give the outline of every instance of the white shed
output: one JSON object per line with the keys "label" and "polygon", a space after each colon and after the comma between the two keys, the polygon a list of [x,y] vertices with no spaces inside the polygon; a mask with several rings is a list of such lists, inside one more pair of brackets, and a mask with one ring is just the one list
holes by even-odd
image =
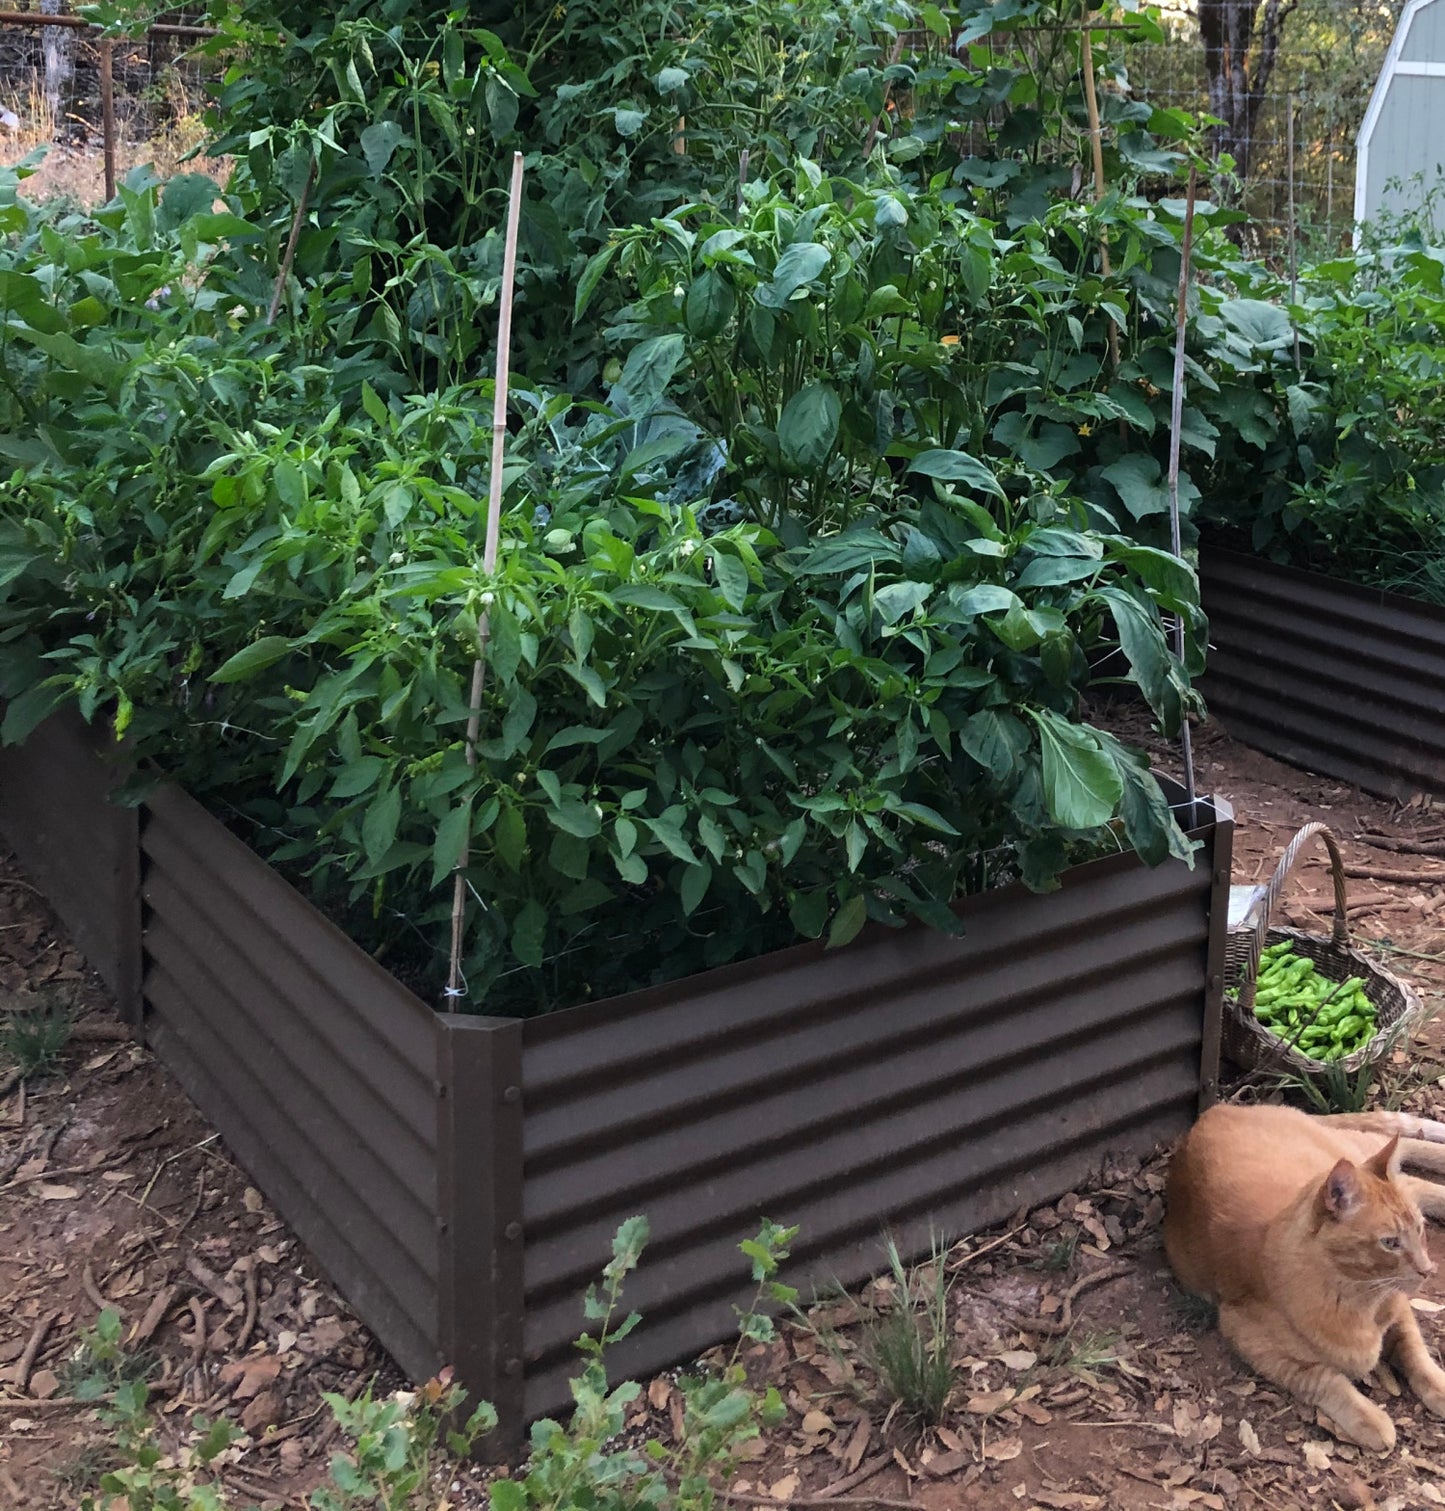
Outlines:
{"label": "white shed", "polygon": [[[1381,216],[1420,212],[1429,193],[1445,184],[1445,0],[1408,0],[1365,114],[1358,139],[1355,204],[1356,224]],[[1445,194],[1438,192],[1429,199],[1435,230],[1445,234]]]}

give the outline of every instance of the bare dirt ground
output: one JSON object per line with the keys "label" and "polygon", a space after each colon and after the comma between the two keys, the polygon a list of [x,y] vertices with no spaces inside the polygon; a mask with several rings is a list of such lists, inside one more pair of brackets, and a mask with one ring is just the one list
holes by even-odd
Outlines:
{"label": "bare dirt ground", "polygon": [[[1159,1244],[1163,1156],[1143,1165],[1113,1161],[1090,1187],[961,1243],[946,1255],[958,1383],[942,1426],[921,1433],[892,1412],[857,1350],[865,1315],[897,1304],[889,1281],[827,1306],[750,1357],[752,1371],[780,1385],[790,1419],[761,1442],[728,1489],[735,1504],[785,1504],[826,1493],[835,1504],[1064,1511],[1323,1506],[1394,1511],[1445,1504],[1445,1429],[1387,1374],[1369,1385],[1401,1430],[1395,1453],[1382,1460],[1341,1443],[1285,1396],[1251,1377],[1171,1284]],[[111,1439],[88,1404],[74,1402],[77,1347],[104,1305],[120,1311],[131,1351],[145,1351],[165,1440],[181,1443],[195,1411],[230,1416],[245,1432],[219,1471],[236,1507],[300,1508],[340,1446],[320,1393],[399,1385],[381,1353],[153,1057],[123,1038],[99,987],[24,876],[8,861],[0,865],[0,1015],[47,993],[71,1003],[77,1027],[56,1074],[11,1087],[0,1101],[0,1505],[23,1511],[72,1511],[105,1462]],[[1314,817],[1329,821],[1346,843],[1355,934],[1436,1003],[1445,989],[1445,807],[1389,804],[1258,756],[1207,728],[1195,744],[1200,789],[1228,795],[1236,808],[1235,881],[1264,879],[1296,827]],[[1434,1022],[1387,1070],[1376,1095],[1418,1111],[1445,1116],[1445,1039]],[[1284,920],[1324,933],[1332,894],[1322,851],[1300,865]],[[635,1431],[671,1434],[678,1396],[666,1378],[653,1381],[634,1407]],[[486,1505],[482,1474],[458,1469],[433,1502],[462,1511]],[[1427,1338],[1445,1342],[1445,1285],[1437,1276],[1417,1302]],[[1435,1235],[1434,1257],[1445,1262],[1445,1235]]]}

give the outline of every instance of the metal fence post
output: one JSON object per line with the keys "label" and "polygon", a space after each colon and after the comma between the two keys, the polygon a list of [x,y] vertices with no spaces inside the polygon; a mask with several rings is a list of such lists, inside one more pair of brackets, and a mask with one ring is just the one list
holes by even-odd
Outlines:
{"label": "metal fence post", "polygon": [[519,1020],[438,1014],[439,1355],[469,1394],[468,1411],[481,1399],[490,1400],[498,1412],[500,1428],[478,1449],[484,1457],[505,1459],[521,1441],[524,1423],[523,1303],[522,1026]]}
{"label": "metal fence post", "polygon": [[1225,958],[1230,890],[1232,873],[1233,808],[1218,796],[1212,798],[1216,813],[1211,862],[1211,881],[1208,894],[1209,924],[1205,980],[1205,996],[1201,1046],[1199,1111],[1203,1112],[1217,1100],[1220,1067]]}

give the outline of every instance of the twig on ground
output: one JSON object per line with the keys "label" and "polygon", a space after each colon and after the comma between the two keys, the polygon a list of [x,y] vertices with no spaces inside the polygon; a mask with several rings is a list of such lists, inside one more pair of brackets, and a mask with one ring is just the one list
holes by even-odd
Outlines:
{"label": "twig on ground", "polygon": [[61,1315],[58,1310],[44,1316],[37,1322],[13,1371],[12,1378],[15,1387],[23,1394],[28,1388],[31,1373],[50,1329]]}
{"label": "twig on ground", "polygon": [[1104,1283],[1123,1277],[1128,1271],[1126,1266],[1116,1266],[1111,1268],[1096,1270],[1082,1277],[1064,1292],[1059,1316],[1055,1319],[1039,1318],[1026,1318],[1016,1312],[1012,1314],[1017,1326],[1023,1331],[1042,1337],[1058,1337],[1068,1334],[1074,1325],[1073,1302],[1087,1290]]}
{"label": "twig on ground", "polygon": [[945,1266],[947,1272],[954,1275],[976,1260],[1000,1247],[1028,1227],[1028,1223],[1024,1221],[1007,1232],[976,1249],[972,1250]]}

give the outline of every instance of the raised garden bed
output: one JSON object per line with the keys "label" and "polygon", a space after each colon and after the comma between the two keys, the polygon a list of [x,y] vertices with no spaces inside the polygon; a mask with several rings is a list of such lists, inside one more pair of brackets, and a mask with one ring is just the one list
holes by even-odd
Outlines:
{"label": "raised garden bed", "polygon": [[1374,794],[1406,799],[1420,792],[1445,793],[1445,609],[1223,550],[1207,547],[1200,555],[1201,602],[1210,622],[1210,651],[1202,690],[1210,709],[1232,736],[1264,752],[1317,773],[1342,779]]}
{"label": "raised garden bed", "polygon": [[729,1333],[746,1292],[735,1246],[765,1215],[802,1226],[795,1273],[850,1282],[877,1268],[884,1225],[913,1252],[1069,1190],[1110,1150],[1146,1151],[1184,1128],[1215,1085],[1232,822],[1228,804],[1200,802],[1184,825],[1203,846],[1193,870],[1174,860],[1152,871],[1130,853],[1073,868],[1050,895],[1009,887],[966,901],[963,940],[924,929],[870,930],[841,952],[806,944],[667,986],[526,1021],[439,1015],[395,981],[185,793],[164,787],[137,812],[108,804],[109,771],[78,724],[54,718],[20,748],[0,752],[0,827],[165,1061],[401,1366],[418,1378],[449,1362],[471,1388],[496,1401],[509,1437],[529,1417],[566,1407],[581,1289],[599,1266],[618,1221],[645,1211],[654,1237],[627,1297],[648,1319],[612,1356],[618,1370],[644,1373],[687,1357]]}

